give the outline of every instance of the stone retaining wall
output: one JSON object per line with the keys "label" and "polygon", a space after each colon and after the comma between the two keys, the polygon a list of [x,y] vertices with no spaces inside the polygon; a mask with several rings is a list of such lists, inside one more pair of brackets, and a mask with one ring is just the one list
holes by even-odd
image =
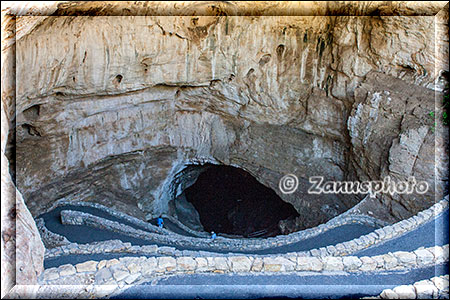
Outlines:
{"label": "stone retaining wall", "polygon": [[428,280],[419,281],[411,285],[404,285],[398,286],[393,289],[389,289],[383,290],[381,294],[378,297],[368,298],[365,299],[449,299],[449,274],[441,276],[435,277]]}
{"label": "stone retaining wall", "polygon": [[278,242],[262,239],[251,239],[246,240],[238,239],[231,239],[219,237],[214,241],[208,238],[189,237],[177,234],[166,235],[162,235],[144,231],[121,223],[79,211],[63,210],[61,213],[61,223],[69,225],[80,225],[92,227],[104,230],[108,230],[152,242],[184,247],[207,248],[213,251],[247,251],[264,249],[286,245],[287,243]]}
{"label": "stone retaining wall", "polygon": [[[310,272],[318,274],[326,272],[352,273],[365,272],[383,272],[395,270],[406,270],[414,268],[422,268],[448,262],[449,252],[449,245],[422,248],[411,252],[399,251],[382,255],[358,257],[354,256],[333,256],[332,252],[345,255],[339,245],[328,246],[324,252],[322,248],[307,251],[273,255],[245,255],[233,253],[225,254],[213,253],[202,251],[181,251],[171,247],[159,247],[155,245],[136,246],[116,240],[82,245],[73,243],[46,251],[46,258],[50,258],[68,254],[119,253],[130,253],[143,255],[139,257],[123,257],[115,259],[96,261],[88,261],[74,265],[65,265],[45,270],[40,279],[40,283],[44,285],[94,285],[115,287],[108,289],[108,294],[119,290],[130,284],[140,284],[156,277],[177,274],[210,273],[271,274],[269,273]],[[444,211],[448,205],[448,197],[428,209],[411,218],[383,228],[376,230],[377,238],[372,240],[362,237],[345,243],[354,243],[359,247],[367,247],[371,244],[396,237],[416,228]],[[402,298],[401,291],[411,291],[411,287],[402,286],[391,290],[386,290],[378,297],[385,298],[398,296]],[[430,289],[436,291],[431,287],[423,287],[418,285],[427,285],[422,282],[413,286],[416,296],[428,293]],[[432,293],[432,297],[445,295],[445,288],[443,293]],[[433,284],[437,288],[434,282],[441,279],[434,279]]]}
{"label": "stone retaining wall", "polygon": [[70,284],[99,284],[113,285],[138,284],[162,275],[193,273],[249,273],[253,274],[264,273],[295,272],[344,272],[348,273],[367,272],[382,272],[396,270],[407,270],[413,268],[422,268],[437,264],[441,264],[448,261],[448,245],[425,248],[420,248],[412,252],[401,251],[374,256],[357,257],[353,256],[341,257],[304,257],[293,255],[281,255],[266,257],[260,257],[252,255],[228,256],[229,257],[217,256],[193,257],[187,256],[173,257],[169,256],[155,257],[123,257],[116,259],[97,261],[88,261],[74,265],[68,264],[53,268],[46,269],[40,278],[41,284],[59,285]]}
{"label": "stone retaining wall", "polygon": [[[357,223],[374,227],[381,227],[387,225],[388,223],[366,215],[347,215],[345,214],[338,216],[319,226],[292,233],[288,235],[281,235],[265,239],[237,238],[228,238],[219,236],[219,239],[224,240],[233,245],[232,247],[244,248],[241,250],[245,250],[245,247],[250,247],[249,250],[255,249],[254,246],[258,249],[262,249],[271,248],[275,245],[280,246],[301,241],[302,240],[316,236],[328,230],[341,226],[353,223]],[[146,227],[152,232],[171,235],[173,237],[179,238],[185,237],[164,228],[160,228],[151,224],[125,214],[106,207],[98,203],[80,202],[76,203],[65,201],[59,201],[52,208],[65,205],[73,205],[93,207],[108,213],[113,216],[124,219],[131,223]],[[181,224],[182,229],[195,236],[209,239],[210,234],[208,233],[195,231]],[[170,216],[164,216],[178,225],[182,223]]]}
{"label": "stone retaining wall", "polygon": [[[34,298],[38,295],[44,295],[49,298],[80,299],[105,298],[118,294],[128,288],[128,285],[120,284],[122,285],[82,285],[72,284],[70,285],[56,285],[24,286],[16,285],[11,292],[9,298],[23,298],[24,296],[29,299]],[[404,285],[391,289],[384,290],[379,296],[361,298],[364,299],[449,299],[449,275],[442,276],[434,277],[428,280],[424,280],[417,282],[412,285]]]}
{"label": "stone retaining wall", "polygon": [[[86,244],[70,243],[66,245],[49,249],[47,249],[44,258],[49,259],[61,256],[68,255],[75,255],[98,254],[126,253],[128,254],[139,253],[143,255],[148,255],[157,254],[158,247],[153,245],[143,246],[133,246],[128,242],[123,242],[119,240],[106,240],[108,241],[103,241]],[[133,252],[138,250],[140,252]]]}
{"label": "stone retaining wall", "polygon": [[90,207],[95,208],[104,212],[114,217],[125,220],[129,223],[133,224],[146,229],[147,231],[162,234],[171,234],[172,232],[164,228],[161,228],[152,224],[148,222],[143,221],[139,219],[111,208],[109,208],[98,203],[84,202],[72,202],[65,200],[60,201],[56,201],[55,204],[47,211],[50,211],[58,207],[68,205],[75,206]]}
{"label": "stone retaining wall", "polygon": [[[98,228],[111,230],[143,239],[175,246],[196,247],[205,247],[213,251],[222,250],[234,251],[239,250],[244,251],[261,250],[285,245],[300,241],[295,239],[289,243],[286,240],[270,238],[266,239],[229,239],[220,237],[213,241],[211,239],[188,237],[180,235],[174,233],[170,235],[162,235],[150,233],[140,230],[112,221],[85,213],[76,211],[61,211],[62,219],[66,224],[94,226]],[[377,229],[373,232],[353,240],[307,251],[299,252],[298,255],[319,257],[328,256],[344,256],[364,249],[368,247],[400,236],[412,230],[429,221],[437,215],[443,212],[448,206],[448,194],[445,198],[428,209],[419,213],[415,216],[397,223]],[[320,229],[314,228],[318,232],[323,232],[332,228],[325,229],[323,225]],[[347,216],[347,222],[354,216]],[[310,234],[305,234],[307,239]]]}
{"label": "stone retaining wall", "polygon": [[[352,223],[357,223],[370,226],[377,227],[381,227],[389,225],[389,223],[375,218],[373,217],[361,214],[348,214],[352,209],[331,219],[327,222],[320,225],[323,225],[325,231],[336,227]],[[306,237],[312,237],[311,232],[317,231],[319,235],[319,226],[307,229],[291,233],[287,235],[282,235],[273,238],[278,238],[284,240],[288,237],[296,240],[300,239],[304,239],[306,233],[308,236]],[[199,237],[203,237],[207,238],[210,237],[210,233],[206,232],[202,232],[196,231],[188,227],[172,216],[164,215],[165,218],[167,218],[187,232],[195,236]]]}
{"label": "stone retaining wall", "polygon": [[444,212],[448,207],[448,202],[449,194],[440,201],[429,208],[421,212],[414,216],[391,225],[386,226],[378,229],[373,232],[353,240],[329,246],[311,250],[310,253],[313,256],[324,256],[328,255],[337,256],[345,256],[360,251],[376,244],[382,243],[391,239],[396,238],[416,229],[420,226],[431,220],[436,216]]}
{"label": "stone retaining wall", "polygon": [[235,253],[223,254],[214,252],[183,250],[178,250],[174,247],[151,245],[145,245],[141,246],[137,245],[132,245],[128,242],[123,242],[119,240],[109,240],[105,241],[97,242],[86,244],[71,243],[63,246],[47,249],[45,255],[45,259],[49,259],[65,255],[108,254],[115,253],[136,254],[148,256],[148,255],[155,256],[186,256],[199,257],[209,255],[209,256],[240,255]]}
{"label": "stone retaining wall", "polygon": [[70,244],[70,241],[64,236],[58,234],[51,231],[46,228],[44,220],[42,218],[38,218],[37,220],[36,218],[36,225],[44,245],[46,249],[48,249],[62,246]]}

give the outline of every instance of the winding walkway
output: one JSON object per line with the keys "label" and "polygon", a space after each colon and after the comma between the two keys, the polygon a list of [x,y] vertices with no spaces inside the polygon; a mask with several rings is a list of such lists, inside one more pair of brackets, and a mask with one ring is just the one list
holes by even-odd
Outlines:
{"label": "winding walkway", "polygon": [[172,276],[132,287],[110,298],[113,299],[146,299],[151,295],[152,299],[172,299],[176,294],[176,298],[207,299],[205,298],[228,299],[263,298],[276,298],[280,297],[313,299],[318,298],[333,299],[346,298],[361,298],[380,294],[383,290],[393,288],[399,285],[409,284],[443,274],[448,273],[448,264],[442,264],[437,266],[407,271],[393,271],[382,274],[372,274],[368,273],[354,274],[331,273],[327,275],[286,274],[280,275],[246,275],[224,274],[215,275],[203,274],[182,275]]}
{"label": "winding walkway", "polygon": [[[45,226],[51,231],[66,237],[69,241],[77,243],[88,243],[118,239],[124,242],[129,242],[134,245],[145,245],[172,246],[172,244],[151,241],[137,238],[111,231],[94,228],[88,226],[76,225],[62,225],[60,218],[60,212],[67,209],[89,213],[103,218],[121,223],[131,226],[136,226],[125,220],[106,213],[96,208],[81,206],[61,206],[39,217],[44,218]],[[238,249],[229,251],[214,250],[214,252],[221,253],[227,253],[231,252],[249,254],[274,254],[305,251],[351,240],[374,231],[377,227],[360,224],[348,224],[328,230],[316,236],[301,241],[281,246],[277,246],[267,249],[248,251]],[[213,251],[208,247],[191,247],[175,246],[178,250],[209,251]],[[183,232],[185,235],[192,236],[166,219],[165,222],[170,223],[170,229],[177,227],[177,233]],[[85,259],[105,259],[100,255],[95,255]],[[141,227],[138,229],[147,230]]]}
{"label": "winding walkway", "polygon": [[[114,239],[123,239],[124,242],[132,242],[124,237],[109,238],[110,236],[105,237],[94,230],[90,232],[91,227],[84,226],[80,232],[76,232],[79,227],[74,225],[65,225],[61,224],[60,213],[64,210],[71,210],[84,212],[92,214],[109,220],[114,221],[146,231],[146,227],[130,222],[124,218],[117,217],[104,211],[94,207],[70,205],[62,205],[64,206],[59,206],[48,212],[39,216],[38,218],[43,218],[46,226],[49,230],[67,237],[69,241],[83,243],[87,243],[95,241]],[[165,227],[170,230],[176,233],[187,236],[195,236],[184,230],[169,220],[164,218]],[[93,236],[84,234],[87,230],[94,235]],[[157,224],[154,219],[149,222],[153,225]],[[135,243],[140,243],[136,239]]]}
{"label": "winding walkway", "polygon": [[[107,219],[146,230],[146,228],[133,224],[122,218],[115,217],[96,208],[81,206],[62,206],[40,216],[44,219],[46,227],[51,231],[66,237],[69,241],[81,244],[118,239],[124,242],[129,242],[133,245],[145,245],[174,246],[168,244],[141,239],[111,231],[94,228],[88,226],[72,225],[63,225],[60,220],[60,211],[68,209],[90,213]],[[357,256],[367,256],[396,251],[412,251],[422,246],[427,247],[437,245],[441,246],[449,243],[448,226],[449,213],[447,208],[445,212],[414,230],[398,238],[392,239],[384,243],[373,246],[353,254]],[[213,251],[219,253],[226,253],[230,252],[248,254],[278,254],[311,250],[336,244],[351,240],[374,231],[375,227],[359,224],[348,224],[328,230],[318,235],[299,242],[267,249],[248,251],[237,250],[231,251]],[[46,260],[46,267],[55,266],[69,262],[71,259],[77,263],[89,260],[95,260],[108,259],[120,257],[120,254],[93,254],[91,255],[74,255]],[[178,250],[211,251],[208,247],[191,247],[175,246]],[[175,224],[167,220],[171,227],[179,228],[177,233],[185,233],[190,236],[189,232],[185,232]]]}
{"label": "winding walkway", "polygon": [[[151,295],[155,299],[167,299],[176,295],[182,298],[219,298],[223,299],[280,297],[295,298],[322,298],[329,299],[370,297],[379,294],[387,289],[392,289],[400,285],[410,285],[416,282],[434,277],[448,274],[449,262],[424,268],[397,271],[393,270],[382,273],[364,273],[350,274],[346,273],[312,274],[303,273],[297,274],[268,275],[264,274],[253,275],[213,274],[173,275],[137,286],[133,286],[111,298],[143,299]],[[412,251],[422,246],[426,247],[448,244],[449,240],[448,228],[449,212],[448,209],[442,213],[413,231],[383,243],[353,254],[360,257],[365,256],[372,256],[397,251]]]}
{"label": "winding walkway", "polygon": [[371,247],[353,254],[357,256],[370,256],[377,255],[389,252],[402,251],[413,251],[420,247],[425,247],[440,246],[449,244],[449,209],[437,216],[432,220],[422,225],[418,228],[399,237]]}
{"label": "winding walkway", "polygon": [[[348,224],[332,228],[299,242],[257,251],[233,251],[244,254],[229,253],[224,256],[210,252],[196,252],[192,257],[177,246],[178,255],[159,252],[147,255],[129,253],[103,253],[83,255],[67,254],[45,259],[46,272],[43,281],[51,283],[60,280],[93,280],[98,284],[108,284],[121,283],[112,295],[113,298],[153,298],[157,299],[172,298],[253,298],[276,297],[329,298],[356,298],[386,294],[393,289],[398,292],[398,286],[411,285],[418,281],[428,280],[432,277],[448,274],[448,228],[449,208],[446,200],[408,220],[381,229],[361,224]],[[65,236],[72,242],[85,243],[101,240],[117,239],[137,245],[150,245],[151,241],[86,226],[61,224],[59,214],[63,210],[68,209],[86,212],[114,221],[138,228],[134,223],[90,207],[64,206],[42,215],[47,229]],[[375,243],[368,240],[364,250],[349,252],[338,252],[337,256],[319,250],[328,245],[335,245],[347,241],[358,241],[357,236],[368,237],[376,233]],[[380,234],[388,234],[393,228],[395,232],[382,239]],[[124,290],[124,284],[138,284]],[[200,250],[194,247],[187,247],[188,250]],[[447,292],[438,295],[448,294],[448,279],[447,275]],[[140,229],[145,230],[145,223]],[[302,252],[311,249],[308,253]]]}

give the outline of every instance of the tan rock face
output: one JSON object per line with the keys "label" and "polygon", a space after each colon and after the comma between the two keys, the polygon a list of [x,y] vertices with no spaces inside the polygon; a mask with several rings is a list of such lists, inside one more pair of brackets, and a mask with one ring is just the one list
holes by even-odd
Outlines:
{"label": "tan rock face", "polygon": [[410,195],[394,195],[384,194],[380,197],[382,204],[389,208],[393,216],[400,218],[410,217],[413,213],[423,210],[432,205],[436,198],[442,197],[445,180],[436,177],[434,167],[441,168],[448,164],[448,159],[435,154],[442,150],[442,144],[448,143],[447,133],[433,127],[434,119],[429,114],[435,110],[435,92],[429,89],[410,84],[404,81],[380,74],[371,72],[366,76],[364,81],[355,90],[353,108],[347,123],[352,145],[352,168],[354,168],[358,178],[382,180],[389,175],[393,182],[406,181],[412,176],[418,181],[424,181],[428,183],[430,189],[428,193],[421,195],[417,193]]}
{"label": "tan rock face", "polygon": [[[94,18],[50,18],[17,43],[24,52],[18,56],[29,60],[27,53],[35,34],[49,36],[48,43],[42,44],[34,59],[47,66],[49,55],[68,62],[56,65],[58,79],[45,78],[22,69],[18,72],[41,87],[36,89],[21,85],[20,98],[36,99],[24,101],[24,112],[18,123],[18,176],[18,187],[28,195],[30,209],[37,214],[60,198],[61,178],[74,192],[69,199],[100,201],[106,197],[109,203],[138,216],[137,206],[147,213],[167,212],[171,175],[186,164],[205,161],[236,165],[249,171],[265,184],[275,189],[284,172],[297,173],[301,178],[301,194],[309,186],[308,177],[318,173],[326,173],[330,179],[343,178],[345,149],[343,133],[345,108],[341,100],[329,101],[323,88],[310,88],[316,85],[327,86],[331,40],[327,24],[330,18],[324,18],[308,31],[303,30],[313,19],[309,17],[276,18],[204,17],[126,17],[117,23],[112,17]],[[347,206],[335,196],[328,196],[317,205],[332,205],[338,213]],[[300,210],[309,210],[309,202],[301,196],[285,198]],[[99,178],[97,191],[79,186],[90,185],[95,179],[84,180],[93,175]],[[106,34],[111,35],[101,47],[92,47]],[[252,40],[253,35],[263,36],[271,31],[274,35]],[[322,213],[315,222],[321,222],[330,217]],[[31,154],[28,147],[41,148]],[[129,200],[116,202],[111,196]],[[317,40],[323,49],[316,53]],[[99,95],[105,95],[102,104],[98,103]],[[73,47],[78,50],[69,54],[66,50]],[[130,61],[127,68],[123,68],[123,61]],[[68,126],[59,126],[59,118]],[[104,188],[107,181],[112,183],[110,188]],[[123,154],[132,155],[125,162]],[[118,161],[101,162],[116,157]],[[39,176],[22,176],[25,172]],[[69,19],[73,26],[64,26]],[[97,196],[106,193],[107,197]]]}
{"label": "tan rock face", "polygon": [[[15,285],[33,285],[37,284],[37,278],[43,270],[43,258],[45,249],[34,221],[28,209],[20,192],[16,188],[9,172],[11,164],[5,155],[7,147],[8,133],[12,120],[11,116],[14,111],[14,95],[15,83],[14,76],[4,76],[4,74],[14,74],[14,47],[8,47],[11,30],[14,26],[14,20],[9,16],[5,16],[2,10],[2,47],[1,51],[2,83],[1,122],[1,223],[1,295],[2,299]],[[26,287],[24,291],[32,295],[34,289]]]}
{"label": "tan rock face", "polygon": [[[251,4],[229,1],[214,3],[135,2],[131,3],[72,2],[44,4],[43,14],[68,15],[72,17],[42,17],[32,9],[12,9],[13,14],[31,14],[35,17],[17,17],[17,25],[2,18],[2,74],[13,74],[16,66],[16,76],[2,76],[2,197],[2,230],[2,295],[13,283],[4,279],[13,272],[14,242],[18,245],[17,261],[29,262],[17,275],[21,282],[33,282],[42,268],[43,247],[28,209],[36,217],[60,199],[99,202],[139,217],[171,211],[170,202],[178,192],[177,174],[188,164],[210,162],[238,166],[248,171],[264,184],[276,190],[285,201],[292,203],[301,215],[297,223],[307,227],[319,224],[357,203],[358,198],[327,195],[316,196],[307,194],[309,176],[325,176],[325,180],[379,180],[387,174],[400,181],[412,175],[429,183],[437,182],[436,189],[423,196],[384,196],[379,200],[397,218],[404,218],[430,205],[448,180],[448,137],[439,125],[432,131],[433,122],[428,115],[445,84],[442,74],[448,71],[448,12],[441,3],[409,2],[350,2],[345,5],[336,2],[260,2]],[[297,193],[284,195],[278,192],[278,180],[287,173],[297,174],[300,182]],[[23,232],[23,240],[14,241],[14,197],[16,189],[9,176],[6,156],[17,169],[11,169],[17,184],[17,230]],[[383,15],[379,17],[346,17],[341,15]],[[99,17],[78,17],[83,14],[106,15]],[[398,17],[391,14],[415,15],[411,17]],[[12,149],[16,132],[16,149]],[[141,16],[116,17],[125,14]]]}
{"label": "tan rock face", "polygon": [[[37,283],[37,279],[39,275],[43,270],[43,258],[45,249],[33,218],[26,206],[23,198],[20,192],[16,189],[6,168],[2,168],[2,177],[1,181],[2,201],[2,232],[2,292],[6,293],[10,289],[16,284],[31,285]],[[2,150],[2,165],[8,163]]]}
{"label": "tan rock face", "polygon": [[[185,165],[209,162],[238,166],[248,171],[264,184],[276,190],[284,200],[293,204],[301,216],[297,222],[304,228],[319,224],[355,205],[360,197],[308,194],[310,176],[325,176],[325,180],[366,179],[392,175],[399,179],[415,174],[431,183],[435,180],[427,165],[432,158],[434,135],[428,115],[434,104],[433,90],[440,73],[435,72],[434,34],[428,34],[434,23],[433,17],[244,17],[233,16],[121,17],[48,17],[17,42],[17,184],[34,215],[41,213],[64,195],[66,200],[96,201],[140,217],[168,212],[177,189],[173,182],[174,177]],[[433,203],[428,193],[419,205],[409,197],[385,197],[383,201],[397,218],[405,217]],[[280,178],[287,173],[297,174],[300,182],[297,193],[282,195],[277,189]],[[22,22],[34,21],[36,17],[21,17]]]}

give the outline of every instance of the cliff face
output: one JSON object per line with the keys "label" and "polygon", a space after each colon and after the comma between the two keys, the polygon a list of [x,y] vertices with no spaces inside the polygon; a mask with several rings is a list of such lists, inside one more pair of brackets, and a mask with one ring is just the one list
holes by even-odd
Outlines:
{"label": "cliff face", "polygon": [[[406,180],[410,175],[430,183],[431,191],[424,195],[381,196],[379,200],[390,212],[378,218],[405,218],[431,205],[447,183],[446,131],[428,115],[440,101],[444,85],[443,72],[448,72],[448,17],[437,3],[421,4],[425,16],[391,16],[395,14],[414,15],[414,4],[350,3],[346,6],[322,2],[308,5],[283,3],[240,4],[232,2],[212,4],[197,3],[136,5],[124,10],[126,4],[73,2],[51,7],[49,11],[58,16],[22,16],[17,19],[16,63],[15,128],[10,128],[8,158],[16,164],[15,177],[17,186],[33,216],[39,215],[60,199],[99,202],[142,218],[171,211],[171,202],[186,179],[175,180],[177,174],[186,165],[208,162],[242,167],[298,210],[303,227],[315,226],[355,205],[360,198],[337,195],[311,195],[307,193],[310,176],[324,176],[326,180],[380,180],[388,174],[396,180]],[[297,193],[285,195],[278,190],[279,178],[288,173],[298,175],[300,183]],[[13,124],[13,89],[2,96],[2,113]],[[179,16],[146,16],[172,10]],[[362,15],[373,13],[388,16],[337,16],[344,13]],[[2,120],[2,152],[5,139]],[[5,39],[5,44],[10,50],[13,43]],[[77,16],[85,14],[105,16]]]}
{"label": "cliff face", "polygon": [[[301,17],[197,16],[158,17],[132,16],[70,17],[48,17],[17,42],[17,184],[33,214],[37,215],[60,198],[96,201],[115,206],[141,217],[145,214],[157,214],[169,211],[170,191],[174,173],[189,163],[211,162],[237,166],[247,170],[263,183],[276,190],[280,177],[289,172],[300,177],[299,191],[292,196],[279,194],[305,216],[318,211],[317,219],[304,218],[305,226],[314,226],[354,205],[356,198],[331,195],[308,195],[309,176],[324,176],[329,180],[378,180],[388,174],[401,181],[412,175],[433,184],[436,176],[428,167],[433,159],[435,134],[430,128],[434,121],[427,114],[434,109],[434,92],[443,88],[438,83],[442,71],[436,70],[435,36],[429,32],[434,26],[434,17]],[[395,217],[407,217],[435,201],[429,194],[419,202],[408,197],[383,199]],[[415,133],[419,138],[401,139]],[[333,208],[325,213],[323,206]]]}
{"label": "cliff face", "polygon": [[11,177],[10,171],[14,169],[14,161],[9,161],[5,154],[11,152],[10,147],[11,140],[8,141],[8,135],[15,111],[14,107],[15,101],[15,79],[13,75],[15,71],[14,22],[13,18],[4,14],[2,9],[2,38],[1,59],[2,77],[1,82],[2,90],[1,113],[1,234],[1,299],[15,286],[21,285],[23,291],[31,297],[33,292],[33,284],[37,284],[37,278],[43,270],[44,253],[45,249],[33,218],[29,211],[21,194],[17,189]]}

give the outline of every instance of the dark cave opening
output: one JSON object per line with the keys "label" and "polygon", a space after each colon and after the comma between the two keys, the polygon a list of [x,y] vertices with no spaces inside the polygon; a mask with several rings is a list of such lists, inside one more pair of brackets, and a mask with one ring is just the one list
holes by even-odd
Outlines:
{"label": "dark cave opening", "polygon": [[284,201],[271,189],[258,182],[252,175],[242,169],[230,166],[208,164],[203,166],[206,170],[199,175],[195,183],[184,191],[187,199],[195,208],[199,214],[201,222],[205,231],[248,237],[268,237],[282,234],[277,222],[287,219],[296,218],[299,214],[292,205]]}

